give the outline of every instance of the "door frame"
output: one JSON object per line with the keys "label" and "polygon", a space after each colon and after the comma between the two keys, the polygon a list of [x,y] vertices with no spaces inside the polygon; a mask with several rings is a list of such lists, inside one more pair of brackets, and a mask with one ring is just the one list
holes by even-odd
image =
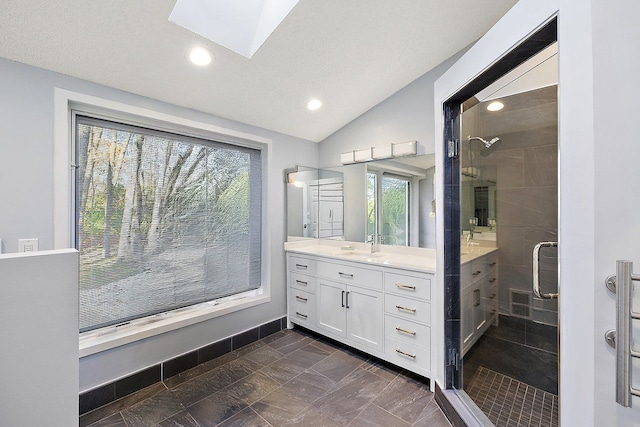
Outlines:
{"label": "door frame", "polygon": [[[560,63],[559,68],[559,239],[562,243],[558,253],[560,286],[563,300],[571,303],[559,303],[560,364],[559,389],[561,397],[560,408],[560,423],[566,425],[594,426],[595,410],[596,394],[600,395],[595,386],[595,357],[594,293],[592,286],[596,286],[594,268],[594,240],[591,233],[595,228],[594,213],[594,133],[591,124],[594,117],[593,94],[592,10],[590,2],[573,2],[569,0],[520,0],[508,13],[455,63],[434,85],[435,146],[437,165],[446,165],[444,123],[452,118],[451,111],[446,109],[444,103],[510,52],[545,23],[557,16]],[[445,187],[451,180],[452,169],[438,167],[436,217],[443,220],[436,221],[437,255],[436,289],[441,290],[434,297],[434,327],[436,347],[433,354],[436,389],[450,389],[446,374],[447,358],[446,343],[457,335],[444,333],[460,327],[454,308],[445,303],[446,275],[455,276],[455,262],[445,262],[445,226],[453,229],[451,221],[460,221],[451,217],[447,225]],[[456,244],[450,240],[449,246]]]}

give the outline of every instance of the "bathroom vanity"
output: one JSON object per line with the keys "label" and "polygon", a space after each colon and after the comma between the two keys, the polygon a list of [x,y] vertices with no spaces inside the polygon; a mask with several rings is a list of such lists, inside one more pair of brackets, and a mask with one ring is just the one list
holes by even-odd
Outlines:
{"label": "bathroom vanity", "polygon": [[288,242],[285,246],[287,253],[288,312],[290,326],[296,324],[416,373],[427,377],[431,377],[432,343],[431,293],[435,270],[435,250],[419,248],[385,248],[384,252],[370,252],[369,245],[353,243],[353,250],[343,250],[344,242]]}
{"label": "bathroom vanity", "polygon": [[498,283],[497,248],[481,248],[475,248],[468,253],[463,253],[461,260],[460,297],[461,305],[461,331],[462,357],[497,319]]}

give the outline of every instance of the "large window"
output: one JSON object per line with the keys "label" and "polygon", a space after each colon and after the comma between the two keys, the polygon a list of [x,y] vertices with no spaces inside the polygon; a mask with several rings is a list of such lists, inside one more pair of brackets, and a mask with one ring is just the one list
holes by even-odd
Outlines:
{"label": "large window", "polygon": [[259,288],[261,284],[261,150],[183,136],[80,116],[76,116],[75,140],[77,169],[75,182],[76,210],[76,244],[80,254],[80,332],[85,331],[236,294]]}

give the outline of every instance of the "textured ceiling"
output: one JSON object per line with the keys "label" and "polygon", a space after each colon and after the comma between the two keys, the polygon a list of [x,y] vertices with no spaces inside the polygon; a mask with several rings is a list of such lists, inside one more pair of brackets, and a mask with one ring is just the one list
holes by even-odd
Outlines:
{"label": "textured ceiling", "polygon": [[[0,5],[0,57],[6,58],[219,116],[314,141],[320,141],[480,37],[514,4],[517,0],[302,0],[250,60],[167,21],[176,0],[69,0],[47,1],[1,0]],[[206,68],[197,68],[186,61],[187,50],[194,45],[205,45],[215,54],[213,65]],[[323,100],[323,108],[313,112],[306,110],[306,103],[312,96]]]}

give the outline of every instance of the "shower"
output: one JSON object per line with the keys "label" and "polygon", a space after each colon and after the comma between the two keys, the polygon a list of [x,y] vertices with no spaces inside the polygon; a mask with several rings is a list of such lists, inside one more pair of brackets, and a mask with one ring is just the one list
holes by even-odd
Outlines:
{"label": "shower", "polygon": [[491,154],[500,145],[502,141],[499,137],[494,137],[488,141],[483,138],[479,137],[473,137],[469,135],[467,140],[470,142],[473,140],[479,140],[484,144],[484,148],[480,152],[481,156],[485,157]]}

